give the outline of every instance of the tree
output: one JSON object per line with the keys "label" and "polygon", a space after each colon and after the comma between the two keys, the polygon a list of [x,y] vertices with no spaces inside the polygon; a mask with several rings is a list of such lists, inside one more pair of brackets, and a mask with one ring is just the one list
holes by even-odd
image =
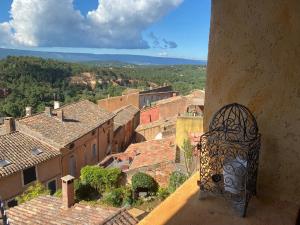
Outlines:
{"label": "tree", "polygon": [[196,167],[196,159],[194,157],[194,152],[193,154],[194,148],[194,147],[189,139],[185,139],[183,143],[182,148],[184,152],[185,165],[187,172],[189,175],[189,176],[195,171]]}
{"label": "tree", "polygon": [[172,173],[169,179],[168,191],[171,193],[173,192],[187,180],[187,176],[184,174],[178,171],[176,171]]}

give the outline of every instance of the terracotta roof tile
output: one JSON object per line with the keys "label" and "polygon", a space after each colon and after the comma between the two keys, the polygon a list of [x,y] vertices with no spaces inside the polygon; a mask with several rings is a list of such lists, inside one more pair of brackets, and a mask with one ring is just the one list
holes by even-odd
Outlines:
{"label": "terracotta roof tile", "polygon": [[[96,128],[110,119],[114,117],[114,114],[106,111],[99,106],[87,100],[83,100],[76,103],[70,104],[62,107],[53,111],[52,116],[47,115],[46,113],[42,113],[20,119],[17,122],[17,130],[30,130],[32,135],[42,139],[48,143],[57,147],[63,147],[74,141],[84,135]],[[61,110],[63,110],[65,119],[66,120],[62,121],[57,117],[57,113]]]}
{"label": "terracotta roof tile", "polygon": [[177,116],[173,117],[171,117],[164,119],[158,120],[150,123],[144,124],[140,124],[136,129],[137,132],[145,129],[149,129],[157,126],[162,126],[166,127],[175,125],[176,124]]}
{"label": "terracotta roof tile", "polygon": [[160,140],[152,140],[135,144],[130,145],[125,152],[121,153],[113,154],[105,158],[99,165],[103,164],[111,158],[123,161],[130,159],[129,171],[131,170],[143,167],[150,166],[166,162],[175,162],[176,156],[176,150],[174,142],[174,137],[170,137]]}
{"label": "terracotta roof tile", "polygon": [[139,112],[139,109],[132,105],[128,105],[128,106],[123,107],[115,111],[114,112],[116,116],[114,118],[114,130],[116,130],[121,126],[126,124],[131,120],[133,119],[135,115]]}
{"label": "terracotta roof tile", "polygon": [[[61,154],[58,150],[43,143],[34,138],[28,136],[22,133],[18,132],[13,133],[0,136],[0,160],[7,160],[11,163],[6,166],[0,168],[0,178],[32,166],[43,162],[55,157],[57,157]],[[35,155],[32,152],[33,149],[41,149],[42,153]]]}
{"label": "terracotta roof tile", "polygon": [[11,225],[30,224],[56,224],[79,225],[85,224],[88,225],[133,225],[139,222],[129,214],[126,209],[120,209],[109,207],[92,206],[84,203],[77,203],[72,207],[67,209],[62,206],[62,200],[59,198],[51,196],[39,196],[39,197],[18,206],[11,208],[7,210],[7,214],[9,221]]}

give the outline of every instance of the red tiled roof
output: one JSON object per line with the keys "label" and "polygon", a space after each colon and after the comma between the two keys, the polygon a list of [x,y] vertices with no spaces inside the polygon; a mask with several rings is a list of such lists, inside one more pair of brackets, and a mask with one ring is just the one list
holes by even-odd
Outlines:
{"label": "red tiled roof", "polygon": [[142,167],[148,166],[165,162],[169,162],[174,161],[175,163],[176,155],[176,150],[174,140],[174,137],[158,140],[152,140],[135,144],[131,144],[127,149],[125,152],[126,154],[131,155],[133,159],[129,169],[131,170],[134,169]]}
{"label": "red tiled roof", "polygon": [[89,225],[133,225],[139,222],[129,214],[126,209],[120,209],[109,207],[92,206],[84,203],[77,203],[72,207],[67,209],[62,206],[62,200],[59,198],[51,196],[40,196],[36,198],[18,206],[11,208],[7,211],[7,216],[11,225],[32,224],[53,224],[80,225],[84,224]]}
{"label": "red tiled roof", "polygon": [[158,140],[152,140],[135,144],[130,145],[125,152],[121,153],[113,154],[106,157],[99,165],[106,165],[111,159],[123,161],[127,160],[131,161],[130,162],[128,170],[133,170],[139,168],[149,166],[166,162],[175,162],[176,156],[176,150],[174,142],[174,137],[169,137],[169,138]]}

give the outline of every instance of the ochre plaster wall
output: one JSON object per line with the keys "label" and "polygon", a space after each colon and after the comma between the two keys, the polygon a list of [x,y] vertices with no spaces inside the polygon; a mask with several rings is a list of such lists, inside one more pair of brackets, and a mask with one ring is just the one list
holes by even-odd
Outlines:
{"label": "ochre plaster wall", "polygon": [[2,199],[3,200],[7,200],[17,195],[21,194],[23,190],[22,183],[22,179],[21,172],[17,172],[19,173],[15,173],[7,177],[0,179],[0,195]]}
{"label": "ochre plaster wall", "polygon": [[262,135],[262,141],[258,179],[258,197],[300,202],[300,94],[300,0],[266,0],[262,1],[258,0],[237,1],[231,0],[213,0],[208,63],[208,74],[206,88],[204,123],[206,130],[213,115],[223,105],[234,102],[246,105],[254,114],[257,119],[259,128]]}
{"label": "ochre plaster wall", "polygon": [[132,105],[138,108],[139,108],[139,93],[133,93],[129,94],[120,96],[112,97],[104,99],[98,101],[98,105],[107,110],[111,112],[112,112],[120,108],[128,105]]}
{"label": "ochre plaster wall", "polygon": [[[94,130],[94,135],[92,131],[73,142],[74,146],[72,150],[66,148],[61,150],[63,155],[62,162],[62,175],[64,176],[70,173],[69,168],[70,158],[73,156],[76,162],[76,177],[79,177],[81,168],[87,165],[93,165],[101,161],[105,158],[110,144],[112,145],[113,135],[113,119],[111,119]],[[96,158],[93,155],[92,147],[95,143],[98,151]]]}
{"label": "ochre plaster wall", "polygon": [[[31,184],[29,184],[25,186],[23,186],[22,179],[23,179],[22,175],[22,171],[13,174],[7,177],[1,178],[0,181],[0,197],[4,200],[8,200],[20,194],[28,188]],[[49,180],[51,180],[55,178],[60,178],[61,176],[60,162],[61,156],[57,157],[36,165],[37,176],[37,180],[42,183],[46,185]],[[60,181],[61,180],[57,179],[57,186],[60,187]]]}
{"label": "ochre plaster wall", "polygon": [[184,140],[188,139],[190,134],[195,132],[198,133],[202,133],[203,131],[203,117],[197,116],[198,117],[186,116],[181,116],[177,118],[176,125],[176,145],[180,148],[182,147]]}

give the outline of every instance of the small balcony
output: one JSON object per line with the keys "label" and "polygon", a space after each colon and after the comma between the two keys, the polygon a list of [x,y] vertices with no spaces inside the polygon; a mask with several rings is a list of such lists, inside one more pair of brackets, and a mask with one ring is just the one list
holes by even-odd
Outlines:
{"label": "small balcony", "polygon": [[196,173],[163,202],[142,220],[139,224],[142,225],[218,225],[295,225],[298,211],[297,204],[293,205],[287,202],[279,202],[263,200],[253,197],[248,207],[247,214],[245,218],[237,216],[236,213],[228,203],[221,198],[214,197],[203,200],[199,200],[199,186],[196,184],[199,179],[199,173]]}

